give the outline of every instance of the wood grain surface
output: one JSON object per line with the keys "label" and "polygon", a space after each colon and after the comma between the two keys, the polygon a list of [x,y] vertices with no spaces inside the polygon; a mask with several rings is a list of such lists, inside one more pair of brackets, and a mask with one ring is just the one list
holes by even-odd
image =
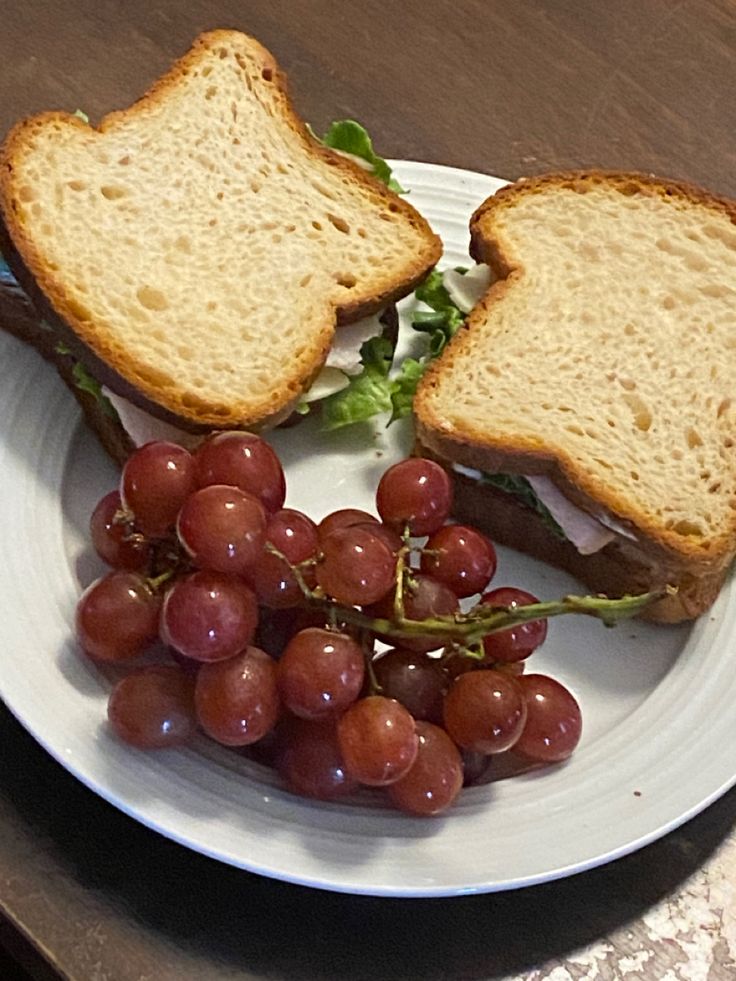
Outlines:
{"label": "wood grain surface", "polygon": [[[512,3],[495,0],[290,0],[5,0],[0,11],[0,133],[23,115],[50,108],[85,109],[94,119],[137,98],[202,29],[224,26],[250,31],[272,50],[289,74],[297,108],[320,132],[332,119],[352,116],[365,123],[382,154],[461,166],[510,178],[561,168],[587,166],[636,169],[699,182],[717,192],[736,196],[736,4],[722,0],[528,0]],[[627,859],[575,878],[514,893],[447,900],[393,901],[328,894],[258,878],[195,855],[142,827],[102,801],[62,770],[0,706],[0,939],[34,977],[132,981],[248,979],[545,979],[610,978],[720,981],[736,977],[736,840],[736,791],[732,791],[685,827]]]}

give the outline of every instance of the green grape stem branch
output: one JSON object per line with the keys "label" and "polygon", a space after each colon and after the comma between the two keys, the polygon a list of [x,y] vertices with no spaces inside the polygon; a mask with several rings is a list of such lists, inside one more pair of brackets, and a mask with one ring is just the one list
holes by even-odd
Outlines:
{"label": "green grape stem branch", "polygon": [[[532,621],[570,614],[589,616],[601,620],[605,626],[612,627],[639,614],[656,601],[675,593],[676,589],[670,586],[640,594],[612,598],[602,595],[567,595],[560,599],[513,607],[497,607],[486,605],[478,605],[467,611],[448,616],[439,616],[415,621],[404,616],[402,597],[404,576],[411,571],[406,565],[407,545],[400,551],[397,560],[397,589],[392,618],[373,617],[354,607],[340,604],[308,586],[298,565],[294,567],[279,551],[269,544],[268,548],[291,567],[308,606],[325,610],[332,622],[340,621],[396,639],[435,635],[442,644],[455,644],[467,649],[479,645],[485,636]],[[302,565],[314,564],[312,559]]]}

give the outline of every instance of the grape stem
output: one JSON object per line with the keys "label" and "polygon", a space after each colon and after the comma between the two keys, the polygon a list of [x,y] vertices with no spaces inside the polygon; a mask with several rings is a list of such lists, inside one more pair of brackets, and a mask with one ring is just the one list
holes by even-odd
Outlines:
{"label": "grape stem", "polygon": [[[606,627],[611,627],[640,613],[653,603],[678,591],[670,586],[644,593],[612,599],[602,595],[568,595],[558,600],[508,607],[479,604],[467,612],[429,618],[418,621],[403,616],[403,603],[396,604],[392,619],[369,616],[355,607],[339,604],[310,589],[304,579],[298,566],[292,566],[281,552],[268,542],[267,548],[290,566],[308,605],[324,610],[335,620],[394,638],[424,636],[434,636],[446,643],[456,643],[467,649],[479,644],[485,636],[532,621],[570,614],[591,616],[602,621]],[[397,563],[398,583],[403,579],[404,560],[400,553]]]}
{"label": "grape stem", "polygon": [[[339,607],[339,618],[345,622],[394,637],[436,636],[446,642],[459,643],[467,649],[479,643],[487,635],[531,621],[569,614],[587,615],[601,620],[606,626],[611,627],[642,612],[650,604],[673,592],[669,587],[667,589],[613,599],[602,596],[583,596],[569,595],[557,600],[513,607],[476,607],[467,612],[448,617],[440,616],[419,621],[399,617],[392,619],[370,617],[356,608],[333,604]],[[307,598],[310,603],[323,607],[331,601]]]}

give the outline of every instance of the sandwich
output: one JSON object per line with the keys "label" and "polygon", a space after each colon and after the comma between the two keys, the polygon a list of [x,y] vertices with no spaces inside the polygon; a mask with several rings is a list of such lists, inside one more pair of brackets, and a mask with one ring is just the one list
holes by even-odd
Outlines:
{"label": "sandwich", "polygon": [[[385,312],[422,280],[440,257],[441,243],[412,205],[374,175],[378,168],[355,153],[338,153],[316,138],[296,114],[287,93],[285,76],[270,53],[252,38],[235,31],[207,32],[133,107],[110,114],[95,128],[77,114],[50,112],[18,123],[0,148],[0,250],[6,261],[3,323],[54,360],[66,381],[71,379],[89,417],[113,455],[122,459],[155,419],[157,434],[195,442],[212,429],[265,429],[349,381],[365,342],[386,331]],[[321,375],[326,364],[338,375]]]}
{"label": "sandwich", "polygon": [[614,596],[673,586],[674,590],[645,613],[651,619],[667,623],[693,619],[713,605],[736,551],[736,204],[689,185],[630,173],[576,172],[547,175],[518,182],[485,201],[471,218],[471,255],[490,268],[494,278],[448,345],[419,381],[414,402],[417,450],[445,465],[455,481],[455,516],[484,527],[492,539],[567,570],[596,591]]}

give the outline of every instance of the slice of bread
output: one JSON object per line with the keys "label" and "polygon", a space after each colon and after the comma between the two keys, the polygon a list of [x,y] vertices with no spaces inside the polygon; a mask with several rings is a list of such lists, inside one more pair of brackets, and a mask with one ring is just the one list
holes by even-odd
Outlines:
{"label": "slice of bread", "polygon": [[[470,315],[467,324],[423,378],[415,403],[418,440],[440,458],[489,473],[546,474],[576,506],[615,521],[630,534],[639,560],[650,568],[649,582],[666,579],[689,593],[682,617],[694,616],[711,604],[736,550],[736,205],[688,185],[633,174],[582,172],[547,175],[505,189],[479,207],[471,221],[471,252],[477,260],[490,263],[500,278]],[[605,592],[606,575],[594,574],[595,586]],[[581,556],[574,571],[585,580],[585,561]]]}
{"label": "slice of bread", "polygon": [[286,93],[286,79],[273,58],[256,40],[232,30],[202,34],[191,50],[133,107],[108,115],[96,129],[67,113],[47,113],[19,123],[9,134],[0,152],[0,212],[5,230],[0,249],[42,313],[100,381],[164,419],[194,431],[269,425],[285,418],[324,362],[336,325],[356,320],[409,293],[439,258],[442,246],[419,213],[360,167],[319,144],[296,115]]}

